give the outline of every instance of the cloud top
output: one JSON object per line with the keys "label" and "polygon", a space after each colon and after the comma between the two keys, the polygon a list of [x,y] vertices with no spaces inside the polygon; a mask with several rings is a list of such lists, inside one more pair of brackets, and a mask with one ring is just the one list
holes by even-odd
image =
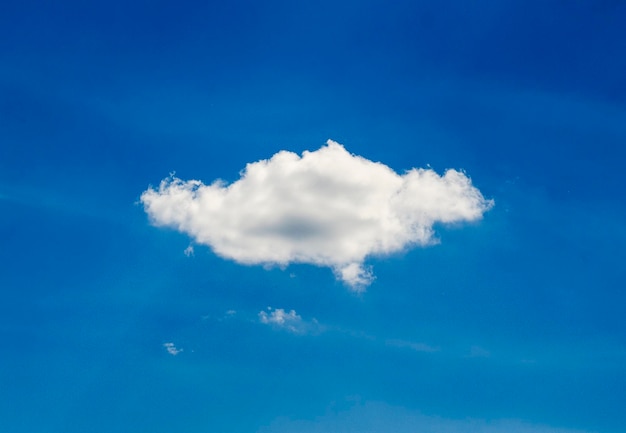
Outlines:
{"label": "cloud top", "polygon": [[413,246],[428,245],[436,242],[433,233],[433,224],[479,220],[494,202],[486,199],[463,172],[451,169],[440,175],[431,169],[412,169],[401,175],[385,165],[350,153],[340,144],[328,139],[327,145],[315,151],[304,151],[302,156],[282,150],[269,159],[247,164],[239,180],[229,185],[218,179],[208,186],[199,180],[184,181],[173,176],[163,180],[157,188],[150,188],[141,195],[141,201],[153,224],[173,228],[189,235],[198,243],[210,246],[216,254],[243,264],[272,264],[285,266],[291,263],[307,263],[332,268],[338,278],[355,290],[360,291],[371,282],[373,275],[363,264],[366,257],[385,255]]}

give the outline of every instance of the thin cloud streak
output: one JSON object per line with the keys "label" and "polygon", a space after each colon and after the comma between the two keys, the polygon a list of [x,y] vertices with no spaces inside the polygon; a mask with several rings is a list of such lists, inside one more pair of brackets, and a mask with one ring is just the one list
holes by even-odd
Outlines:
{"label": "thin cloud streak", "polygon": [[356,404],[344,411],[329,410],[327,413],[312,420],[300,420],[289,418],[277,418],[269,425],[258,430],[257,433],[316,433],[338,431],[347,431],[365,433],[465,433],[469,432],[476,433],[598,433],[587,430],[581,430],[549,426],[516,419],[499,419],[487,420],[475,418],[454,419],[425,415],[417,411],[411,411],[405,408],[388,405],[384,403],[372,401],[361,404]]}

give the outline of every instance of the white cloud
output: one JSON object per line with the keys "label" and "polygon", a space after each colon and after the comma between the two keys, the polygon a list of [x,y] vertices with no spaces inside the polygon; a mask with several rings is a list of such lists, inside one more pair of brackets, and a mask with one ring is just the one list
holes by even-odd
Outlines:
{"label": "white cloud", "polygon": [[167,342],[163,344],[163,347],[165,347],[168,353],[175,356],[176,355],[183,351],[183,349],[179,349],[171,342]]}
{"label": "white cloud", "polygon": [[195,253],[193,245],[189,245],[189,246],[185,248],[184,253],[187,257],[191,257],[195,255]]}
{"label": "white cloud", "polygon": [[412,169],[401,175],[385,165],[349,153],[342,145],[330,140],[317,151],[306,151],[301,155],[282,150],[269,159],[247,164],[239,180],[229,185],[219,180],[207,185],[198,180],[184,181],[172,176],[162,181],[158,188],[150,188],[141,195],[141,201],[153,224],[174,228],[191,236],[196,243],[209,245],[217,255],[245,264],[284,265],[291,263],[307,263],[332,268],[338,278],[355,290],[361,290],[371,282],[373,273],[362,264],[367,257],[385,255],[417,245],[435,244],[433,224],[479,220],[493,205],[493,200],[486,200],[463,172],[451,169],[440,175],[431,169]]}
{"label": "white cloud", "polygon": [[298,334],[308,333],[319,329],[319,325],[315,319],[311,322],[304,321],[301,316],[296,313],[294,309],[287,312],[283,309],[276,309],[272,310],[272,307],[268,307],[269,314],[264,311],[259,312],[258,315],[260,321],[265,324],[273,326],[277,328],[284,329],[290,332]]}

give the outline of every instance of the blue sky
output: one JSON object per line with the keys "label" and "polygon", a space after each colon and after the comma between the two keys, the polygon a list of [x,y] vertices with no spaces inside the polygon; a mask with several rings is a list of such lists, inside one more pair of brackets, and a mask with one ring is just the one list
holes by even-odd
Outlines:
{"label": "blue sky", "polygon": [[[0,15],[0,332],[0,418],[6,432],[344,432],[617,433],[626,430],[626,344],[624,248],[626,244],[623,160],[626,132],[626,3],[619,1],[579,1],[393,2],[245,2],[113,2],[8,2]],[[349,153],[384,164],[400,176],[412,168],[462,170],[485,199],[496,202],[477,219],[463,217],[448,225],[434,218],[434,245],[403,244],[401,249],[354,259],[373,274],[368,284],[355,291],[338,272],[345,258],[331,247],[327,263],[315,262],[308,243],[299,242],[309,263],[240,264],[241,256],[214,253],[221,246],[197,240],[206,232],[154,226],[141,195],[173,172],[182,180],[237,182],[247,164],[271,158],[280,151],[315,152],[330,139],[342,144]],[[284,182],[297,197],[333,198],[333,194]],[[357,226],[335,232],[348,246],[362,235]],[[248,248],[249,233],[234,224],[232,237]],[[382,183],[377,175],[360,185],[370,191]],[[202,227],[223,229],[199,214]],[[243,195],[243,207],[259,195]]]}

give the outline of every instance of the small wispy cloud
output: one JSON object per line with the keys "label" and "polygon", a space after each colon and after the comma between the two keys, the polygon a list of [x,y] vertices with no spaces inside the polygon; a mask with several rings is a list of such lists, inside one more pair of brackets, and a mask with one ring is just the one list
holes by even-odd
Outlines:
{"label": "small wispy cloud", "polygon": [[258,315],[260,322],[278,329],[282,329],[295,334],[302,334],[315,332],[319,332],[320,328],[319,324],[315,318],[310,321],[303,320],[301,316],[297,314],[295,310],[287,311],[281,308],[275,309],[268,307],[267,311],[260,311]]}
{"label": "small wispy cloud", "polygon": [[472,358],[487,358],[491,356],[491,352],[482,347],[477,345],[474,345],[470,347],[467,357]]}
{"label": "small wispy cloud", "polygon": [[184,350],[182,349],[178,349],[173,342],[167,342],[163,344],[163,345],[169,354],[175,356],[182,352]]}
{"label": "small wispy cloud", "polygon": [[440,175],[430,168],[414,168],[400,175],[386,165],[350,153],[339,143],[328,139],[327,145],[315,151],[306,151],[300,156],[292,152],[280,151],[269,159],[248,163],[239,180],[229,185],[219,179],[208,185],[198,180],[185,181],[172,176],[163,180],[157,188],[149,187],[141,196],[141,202],[154,225],[174,228],[191,236],[196,243],[210,246],[216,254],[243,264],[275,265],[285,266],[291,263],[304,263],[330,267],[338,279],[357,292],[365,290],[374,278],[372,270],[363,264],[367,257],[387,255],[414,246],[425,246],[437,243],[433,227],[436,223],[452,223],[479,220],[493,205],[493,200],[486,200],[464,172],[451,169]]}
{"label": "small wispy cloud", "polygon": [[440,348],[423,343],[409,341],[405,340],[395,339],[386,340],[386,345],[390,346],[402,348],[408,348],[415,351],[420,352],[425,352],[429,353],[436,352],[440,351]]}
{"label": "small wispy cloud", "polygon": [[189,245],[183,252],[184,252],[185,256],[190,257],[194,256],[195,255],[195,251],[193,245]]}

